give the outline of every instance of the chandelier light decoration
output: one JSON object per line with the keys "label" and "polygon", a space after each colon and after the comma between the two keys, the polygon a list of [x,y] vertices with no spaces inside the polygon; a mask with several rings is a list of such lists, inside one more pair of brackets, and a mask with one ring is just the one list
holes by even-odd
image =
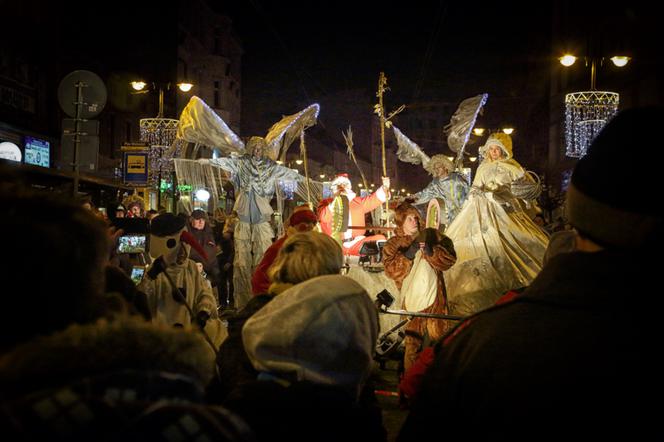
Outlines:
{"label": "chandelier light decoration", "polygon": [[[619,94],[614,92],[596,91],[596,83],[597,63],[602,67],[605,57],[599,58],[585,57],[586,67],[590,67],[591,79],[590,90],[565,94],[565,134],[566,156],[574,158],[580,158],[586,155],[589,145],[609,120],[618,113]],[[616,67],[624,67],[629,61],[631,57],[623,56],[616,56],[609,58]],[[570,54],[566,54],[559,58],[560,63],[566,67],[572,66],[578,58]]]}
{"label": "chandelier light decoration", "polygon": [[[179,156],[181,149],[181,141],[176,138],[178,124],[179,120],[159,117],[155,118],[140,119],[140,140],[148,144],[149,175],[148,180],[151,185],[160,185],[159,180],[161,179],[170,180],[173,165],[171,159]],[[165,155],[171,148],[172,144],[176,144],[173,155]]]}
{"label": "chandelier light decoration", "polygon": [[590,144],[606,123],[618,112],[619,94],[614,92],[592,91],[584,91],[566,94],[565,101],[565,128],[566,156],[579,159],[585,155]]}
{"label": "chandelier light decoration", "polygon": [[[171,159],[180,156],[184,143],[176,137],[179,123],[178,119],[164,118],[164,89],[171,90],[171,83],[162,86],[152,82],[148,89],[148,83],[144,81],[131,81],[131,86],[135,93],[140,94],[147,93],[151,90],[159,90],[159,108],[158,115],[154,118],[142,118],[139,123],[140,133],[140,140],[149,146],[148,154],[149,170],[148,182],[159,189],[163,186],[160,180],[166,180],[169,185],[174,168]],[[181,91],[186,92],[190,91],[193,85],[187,82],[181,82],[176,85]]]}

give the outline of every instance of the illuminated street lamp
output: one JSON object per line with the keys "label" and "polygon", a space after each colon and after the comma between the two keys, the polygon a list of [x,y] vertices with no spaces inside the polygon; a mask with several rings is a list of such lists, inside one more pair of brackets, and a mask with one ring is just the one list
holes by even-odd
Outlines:
{"label": "illuminated street lamp", "polygon": [[[179,120],[164,117],[164,91],[172,88],[173,84],[169,82],[164,84],[152,83],[140,79],[129,83],[133,90],[132,94],[143,94],[159,90],[158,115],[153,118],[144,118],[139,120],[140,140],[149,146],[148,159],[149,183],[155,185],[157,190],[157,206],[161,204],[162,177],[171,177],[173,164],[163,155],[175,145],[173,156],[179,155],[180,146],[176,145]],[[193,88],[193,84],[186,82],[181,82],[176,84],[181,92],[188,92]]]}
{"label": "illuminated street lamp", "polygon": [[560,63],[564,66],[567,67],[571,66],[576,62],[577,58],[576,56],[569,54],[565,54],[559,58]]}
{"label": "illuminated street lamp", "polygon": [[[565,133],[566,155],[575,158],[581,158],[587,153],[587,149],[594,138],[608,121],[618,112],[619,93],[596,90],[596,74],[598,62],[601,67],[606,58],[585,57],[585,65],[590,68],[590,90],[570,93],[565,95]],[[624,56],[616,56],[609,58],[616,67],[623,67],[630,61],[630,57]],[[569,54],[559,58],[560,63],[566,67],[572,66],[577,58]]]}
{"label": "illuminated street lamp", "polygon": [[[508,135],[510,135],[516,130],[512,127],[505,127],[503,128],[498,129],[489,131],[492,132],[496,132],[494,131],[499,130]],[[484,128],[474,128],[473,130],[473,134],[477,136],[481,136],[485,133],[486,129]]]}

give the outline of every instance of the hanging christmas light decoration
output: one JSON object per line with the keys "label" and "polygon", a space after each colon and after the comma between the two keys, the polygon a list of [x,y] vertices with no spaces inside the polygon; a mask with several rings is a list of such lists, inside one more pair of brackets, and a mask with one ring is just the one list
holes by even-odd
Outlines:
{"label": "hanging christmas light decoration", "polygon": [[[585,155],[591,142],[609,120],[618,112],[619,94],[614,92],[596,91],[596,83],[597,67],[603,65],[604,58],[585,57],[586,67],[590,67],[590,90],[565,94],[565,136],[566,156],[579,159]],[[616,67],[624,67],[631,58],[626,56],[615,56],[610,59]],[[558,59],[566,67],[572,66],[578,58],[570,54],[566,54]]]}
{"label": "hanging christmas light decoration", "polygon": [[584,91],[566,94],[565,101],[565,130],[566,156],[579,159],[585,155],[591,142],[609,120],[618,112],[619,98],[619,93],[600,91]]}
{"label": "hanging christmas light decoration", "polygon": [[[170,180],[171,173],[173,170],[172,157],[179,157],[182,147],[182,142],[176,138],[179,121],[174,119],[164,118],[155,118],[140,119],[140,137],[141,141],[147,143],[149,147],[148,153],[149,169],[149,183],[152,185],[157,185],[160,179]],[[169,156],[165,155],[175,143],[175,148]]]}
{"label": "hanging christmas light decoration", "polygon": [[[172,173],[173,167],[171,160],[174,156],[178,156],[181,150],[180,141],[176,138],[179,120],[170,118],[164,118],[164,89],[159,86],[159,110],[158,115],[154,118],[144,118],[139,121],[140,135],[140,140],[149,146],[148,156],[149,168],[148,181],[150,185],[161,187],[161,181],[165,179],[169,185]],[[175,147],[167,158],[165,153],[169,151],[172,145]],[[167,91],[170,87],[170,82],[166,87]]]}

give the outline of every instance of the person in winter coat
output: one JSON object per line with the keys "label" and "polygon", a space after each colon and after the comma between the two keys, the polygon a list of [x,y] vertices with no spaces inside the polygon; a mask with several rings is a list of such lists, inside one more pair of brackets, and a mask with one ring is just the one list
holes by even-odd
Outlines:
{"label": "person in winter coat", "polygon": [[[3,232],[28,232],[24,235],[8,235],[4,242],[11,252],[0,257],[5,287],[21,287],[20,292],[3,298],[3,310],[8,316],[16,315],[30,319],[19,321],[2,320],[0,338],[0,441],[57,441],[102,440],[113,441],[160,440],[182,421],[197,429],[200,439],[221,440],[222,436],[237,435],[233,440],[255,440],[245,436],[249,430],[243,421],[224,408],[205,406],[202,401],[204,388],[214,374],[214,354],[200,333],[151,324],[142,318],[128,316],[129,307],[122,296],[105,293],[113,284],[105,284],[111,239],[105,223],[68,196],[21,187],[0,170],[0,206],[5,212],[0,221]],[[35,266],[35,250],[45,259]]]}
{"label": "person in winter coat", "polygon": [[[455,263],[456,257],[453,245],[450,239],[431,228],[423,229],[419,211],[408,202],[404,202],[395,209],[396,235],[388,240],[383,249],[383,261],[386,275],[393,280],[401,292],[405,310],[419,312],[447,314],[448,310],[443,273]],[[426,342],[440,338],[451,327],[447,320],[418,317],[413,317],[406,326],[404,365],[405,371],[409,368]]]}
{"label": "person in winter coat", "polygon": [[[663,236],[663,221],[659,198],[661,181],[658,161],[645,162],[643,168],[625,167],[624,154],[638,148],[653,159],[659,155],[659,145],[652,142],[650,129],[664,120],[664,107],[626,109],[611,119],[591,143],[587,154],[578,161],[573,171],[567,195],[567,215],[576,232],[576,251],[558,254],[550,259],[524,292],[507,302],[477,313],[459,325],[448,342],[444,342],[423,379],[410,413],[399,435],[399,441],[420,441],[428,436],[431,423],[442,416],[453,425],[446,426],[446,438],[470,440],[562,440],[567,438],[600,440],[617,439],[643,440],[660,438],[662,431],[657,409],[649,401],[658,399],[662,390],[662,367],[660,355],[662,298],[655,289],[660,283]],[[640,183],[639,192],[624,183]]]}
{"label": "person in winter coat", "polygon": [[192,211],[188,225],[188,231],[202,247],[207,257],[205,258],[193,248],[190,253],[190,258],[194,261],[202,264],[206,277],[210,282],[217,299],[217,287],[219,283],[219,267],[216,254],[216,243],[211,225],[209,223],[209,218],[206,212],[200,208]]}
{"label": "person in winter coat", "polygon": [[390,194],[390,177],[382,177],[382,186],[370,195],[365,197],[358,196],[352,189],[352,185],[347,173],[336,175],[331,184],[334,196],[327,205],[319,205],[318,212],[322,231],[338,240],[343,247],[344,255],[358,256],[363,244],[368,241],[385,240],[385,235],[365,236],[365,215],[386,202]]}
{"label": "person in winter coat", "polygon": [[216,350],[227,334],[225,328],[219,319],[217,304],[210,287],[201,274],[194,261],[189,258],[190,248],[198,248],[198,253],[205,257],[205,253],[193,236],[187,232],[185,218],[168,213],[157,216],[151,223],[150,252],[154,260],[138,288],[147,295],[153,322],[172,326],[183,327],[198,326],[204,330],[211,341],[211,346]]}
{"label": "person in winter coat", "polygon": [[377,310],[365,289],[352,279],[341,275],[326,275],[313,278],[295,285],[281,293],[247,320],[242,330],[242,338],[248,358],[259,374],[255,380],[241,385],[224,401],[224,405],[244,418],[254,430],[259,441],[285,440],[296,441],[331,441],[352,440],[383,442],[387,439],[380,412],[376,404],[372,388],[366,388],[374,362],[373,358],[379,327]]}
{"label": "person in winter coat", "polygon": [[305,205],[296,208],[288,220],[286,234],[274,242],[266,251],[257,267],[252,277],[252,291],[254,295],[262,294],[266,293],[271,283],[268,274],[269,267],[271,266],[284,243],[289,236],[296,233],[300,233],[313,230],[317,224],[318,221],[315,213]]}

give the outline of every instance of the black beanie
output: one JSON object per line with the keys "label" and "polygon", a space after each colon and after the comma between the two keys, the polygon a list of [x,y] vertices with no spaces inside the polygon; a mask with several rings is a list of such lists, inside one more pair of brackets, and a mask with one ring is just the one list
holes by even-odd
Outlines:
{"label": "black beanie", "polygon": [[642,247],[661,227],[661,208],[658,203],[659,191],[654,180],[660,181],[659,156],[660,139],[652,133],[664,120],[664,107],[644,107],[622,111],[608,122],[591,144],[587,154],[579,160],[572,174],[571,185],[567,194],[567,212],[570,223],[581,233],[603,246],[625,248]]}

